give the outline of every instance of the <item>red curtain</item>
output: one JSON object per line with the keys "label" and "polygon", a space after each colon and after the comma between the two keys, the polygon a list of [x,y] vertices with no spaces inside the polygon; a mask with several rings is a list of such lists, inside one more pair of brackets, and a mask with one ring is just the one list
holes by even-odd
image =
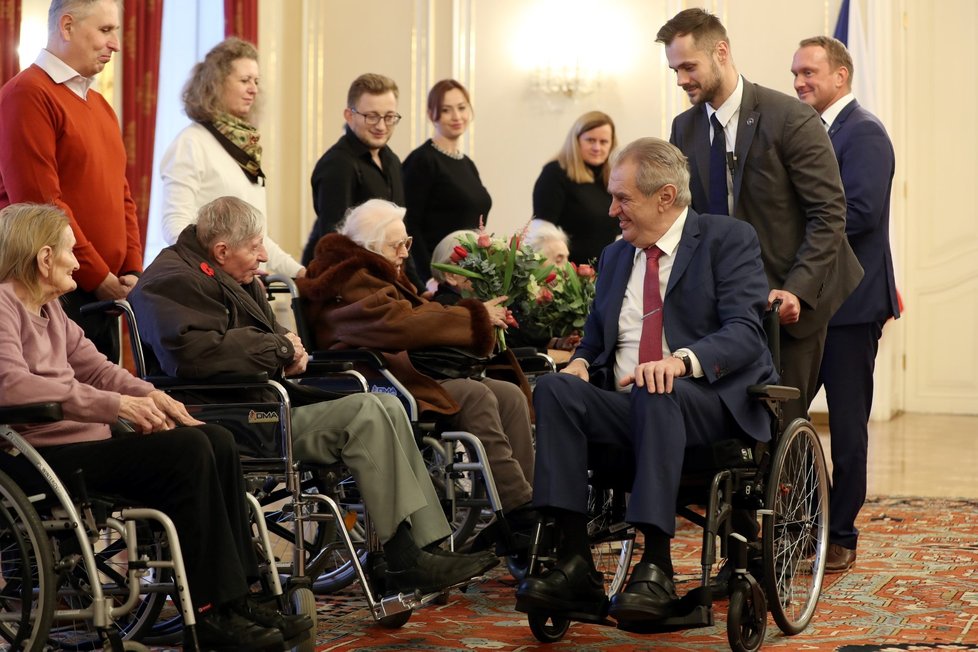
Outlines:
{"label": "red curtain", "polygon": [[225,32],[225,37],[236,36],[257,45],[258,33],[258,0],[224,0]]}
{"label": "red curtain", "polygon": [[142,241],[145,247],[152,174],[161,42],[163,0],[146,0],[126,3],[124,10],[122,108],[123,132],[127,156],[127,169],[126,174],[132,196],[136,205]]}
{"label": "red curtain", "polygon": [[0,87],[18,73],[19,69],[18,49],[19,45],[21,20],[21,0],[0,0]]}

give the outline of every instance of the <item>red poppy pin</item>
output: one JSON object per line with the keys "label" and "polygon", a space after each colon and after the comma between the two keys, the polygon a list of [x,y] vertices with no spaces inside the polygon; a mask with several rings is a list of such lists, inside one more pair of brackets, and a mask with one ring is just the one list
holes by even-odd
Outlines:
{"label": "red poppy pin", "polygon": [[214,277],[215,273],[213,268],[206,262],[202,262],[200,265],[200,269],[207,275],[210,277]]}

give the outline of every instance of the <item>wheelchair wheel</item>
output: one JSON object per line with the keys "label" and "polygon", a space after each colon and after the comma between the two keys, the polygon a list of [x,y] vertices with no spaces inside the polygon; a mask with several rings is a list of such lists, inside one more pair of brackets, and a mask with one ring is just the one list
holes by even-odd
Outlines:
{"label": "wheelchair wheel", "polygon": [[[424,453],[433,485],[440,498],[444,499],[447,495],[447,483],[451,482],[454,496],[454,511],[447,516],[456,548],[462,547],[482,528],[492,522],[493,517],[483,480],[476,471],[462,471],[453,473],[451,477],[447,477],[443,469],[447,463],[435,447],[425,449]],[[472,463],[477,462],[476,454],[465,441],[441,442],[441,445],[452,447],[446,453],[454,456],[452,462]]]}
{"label": "wheelchair wheel", "polygon": [[782,435],[771,464],[771,473],[768,485],[766,506],[768,511],[763,520],[763,539],[764,581],[768,596],[769,607],[776,623],[785,634],[793,635],[805,630],[815,612],[823,580],[828,539],[828,479],[823,452],[818,436],[811,424],[803,419],[795,419]]}
{"label": "wheelchair wheel", "polygon": [[595,489],[589,486],[588,509],[588,532],[591,543],[591,550],[596,569],[604,574],[606,581],[606,592],[609,596],[621,591],[626,581],[631,565],[635,540],[635,529],[624,522],[624,498],[620,491],[616,494],[612,489]]}
{"label": "wheelchair wheel", "polygon": [[291,592],[289,596],[289,600],[293,613],[299,615],[308,615],[312,621],[312,626],[310,635],[298,645],[294,649],[295,652],[314,652],[316,645],[316,634],[318,625],[316,603],[313,593],[308,588],[300,587]]}
{"label": "wheelchair wheel", "polygon": [[[174,617],[160,623],[159,618],[172,588],[172,576],[169,569],[151,569],[140,580],[140,600],[132,611],[114,619],[113,623],[120,637],[126,640],[139,640],[147,636],[153,636],[172,628]],[[111,598],[116,606],[124,603],[128,596],[128,557],[126,544],[115,530],[106,529],[96,543],[94,553],[97,572],[105,596]],[[86,650],[99,648],[102,642],[101,635],[89,621],[60,622],[53,626],[50,637],[61,649]],[[91,578],[81,561],[65,574],[59,595],[65,608],[82,609],[91,606]],[[169,549],[161,532],[145,522],[139,522],[136,528],[139,554],[150,561],[169,559]],[[72,531],[57,540],[61,559],[77,551],[78,542]],[[177,613],[174,620],[182,630],[182,617]]]}
{"label": "wheelchair wheel", "polygon": [[733,652],[754,652],[760,649],[763,643],[767,625],[767,613],[766,602],[763,597],[763,593],[759,593],[760,602],[756,603],[750,586],[745,580],[736,583],[729,601],[727,620],[727,636],[730,647]]}
{"label": "wheelchair wheel", "polygon": [[570,624],[570,619],[543,613],[529,613],[527,616],[530,629],[536,639],[543,643],[553,643],[558,642],[565,636]]}
{"label": "wheelchair wheel", "polygon": [[37,514],[28,498],[12,479],[0,472],[0,569],[0,639],[5,649],[34,651],[44,648],[54,612],[56,589],[53,572],[54,558],[49,539]]}

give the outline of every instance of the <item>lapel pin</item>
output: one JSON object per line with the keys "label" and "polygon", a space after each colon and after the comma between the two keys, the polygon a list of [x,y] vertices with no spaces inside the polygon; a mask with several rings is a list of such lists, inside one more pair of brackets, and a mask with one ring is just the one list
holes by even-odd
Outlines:
{"label": "lapel pin", "polygon": [[748,126],[752,126],[754,123],[754,119],[753,117],[749,117],[747,120],[747,124]]}

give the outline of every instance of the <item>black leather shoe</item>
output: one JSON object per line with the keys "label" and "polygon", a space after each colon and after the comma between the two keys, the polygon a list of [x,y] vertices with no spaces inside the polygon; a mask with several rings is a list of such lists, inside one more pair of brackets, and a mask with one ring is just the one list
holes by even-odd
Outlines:
{"label": "black leather shoe", "polygon": [[418,591],[423,594],[435,592],[464,582],[472,578],[483,574],[500,563],[497,558],[483,554],[464,554],[445,551],[435,554],[421,550],[415,565],[403,570],[387,570],[385,574],[388,588],[393,592],[408,592]]}
{"label": "black leather shoe", "polygon": [[610,603],[609,614],[621,622],[653,622],[663,619],[670,613],[673,603],[678,600],[673,580],[654,563],[638,563],[633,571],[624,591],[613,596]]}
{"label": "black leather shoe", "polygon": [[250,595],[232,603],[232,609],[239,615],[265,628],[274,628],[279,630],[284,640],[291,640],[309,631],[312,627],[312,619],[306,614],[285,615],[270,605],[261,603],[256,596]]}
{"label": "black leather shoe", "polygon": [[278,650],[283,649],[284,641],[282,634],[277,628],[266,628],[241,616],[228,606],[223,606],[214,609],[198,618],[196,624],[197,639],[202,649],[222,651],[252,651],[273,649]]}
{"label": "black leather shoe", "polygon": [[563,615],[577,619],[585,618],[602,620],[607,611],[607,597],[605,593],[602,574],[592,568],[590,564],[580,555],[574,555],[557,563],[554,568],[538,577],[529,577],[522,580],[518,586],[516,609],[522,612],[544,611],[548,613]]}

